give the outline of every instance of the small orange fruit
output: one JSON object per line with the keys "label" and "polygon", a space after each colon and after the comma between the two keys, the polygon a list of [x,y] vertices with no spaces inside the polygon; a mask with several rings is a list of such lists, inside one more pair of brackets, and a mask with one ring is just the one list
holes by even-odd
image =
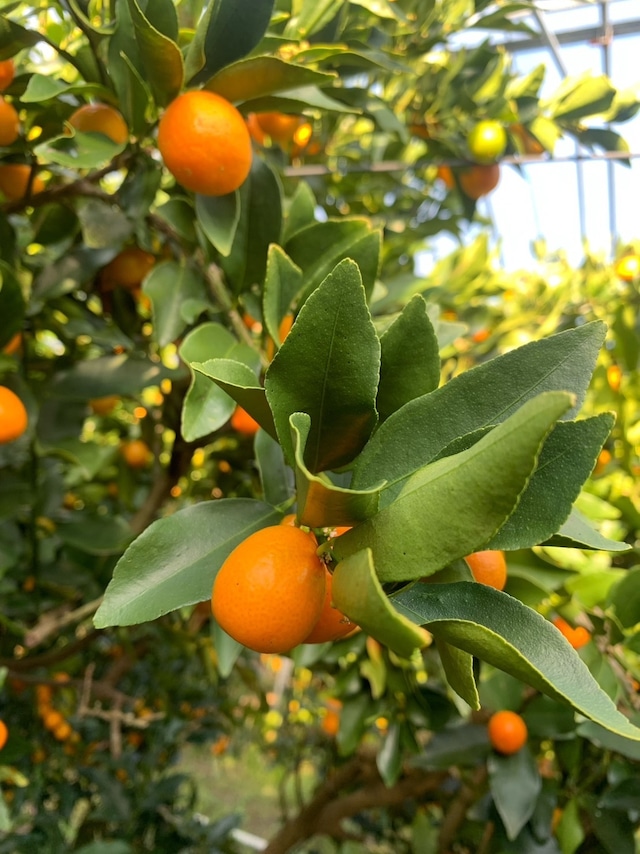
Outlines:
{"label": "small orange fruit", "polygon": [[150,463],[152,456],[149,446],[142,439],[136,439],[121,443],[120,452],[128,466],[133,469],[143,469]]}
{"label": "small orange fruit", "polygon": [[233,429],[238,433],[249,436],[256,434],[260,427],[259,423],[241,407],[237,406],[232,415],[230,422]]}
{"label": "small orange fruit", "polygon": [[437,176],[444,184],[446,188],[450,190],[455,189],[456,183],[454,178],[453,173],[450,167],[446,165],[440,165],[437,169]]}
{"label": "small orange fruit", "polygon": [[340,700],[331,698],[326,702],[327,707],[326,712],[321,721],[321,728],[324,733],[330,737],[335,737],[339,731],[340,725],[340,715],[342,707],[342,703]]}
{"label": "small orange fruit", "polygon": [[528,731],[525,723],[521,716],[514,712],[503,710],[493,714],[488,723],[488,734],[490,743],[495,750],[504,755],[510,755],[516,753],[526,744],[528,737]]}
{"label": "small orange fruit", "polygon": [[73,112],[68,120],[72,127],[83,133],[100,133],[107,137],[115,143],[121,145],[127,142],[129,138],[129,129],[121,113],[113,107],[102,103],[84,104]]}
{"label": "small orange fruit", "polygon": [[584,626],[573,627],[565,620],[561,616],[556,616],[553,620],[553,624],[563,635],[572,647],[577,650],[586,645],[590,641],[591,636],[588,630]]}
{"label": "small orange fruit", "polygon": [[0,164],[0,192],[10,201],[16,201],[24,198],[27,194],[27,191],[30,186],[30,195],[34,196],[46,189],[43,180],[36,174],[31,181],[32,169],[29,165],[21,163]]}
{"label": "small orange fruit", "polygon": [[[300,128],[306,124],[311,131],[311,127],[302,115],[291,115],[280,112],[260,112],[255,114],[255,121],[264,134],[270,138],[272,142],[287,151],[293,142],[297,142],[296,136]],[[307,143],[310,136],[310,132],[307,138]]]}
{"label": "small orange fruit", "polygon": [[603,448],[598,456],[593,472],[593,475],[597,476],[603,472],[612,460],[612,454],[607,448]]}
{"label": "small orange fruit", "polygon": [[631,282],[640,276],[640,255],[633,253],[628,253],[617,260],[614,267],[615,274],[621,279],[627,282]]}
{"label": "small orange fruit", "polygon": [[499,550],[486,550],[476,552],[465,557],[465,559],[470,568],[475,581],[502,591],[506,585],[507,577],[507,567],[504,552]]}
{"label": "small orange fruit", "polygon": [[459,177],[459,182],[462,190],[467,197],[473,200],[477,200],[483,196],[488,195],[498,185],[500,177],[500,168],[498,164],[493,163],[488,165],[474,164],[461,170]]}
{"label": "small orange fruit", "polygon": [[332,574],[325,568],[326,590],[321,613],[319,618],[311,631],[302,642],[309,644],[319,644],[338,640],[353,631],[357,627],[345,615],[332,605]]}
{"label": "small orange fruit", "polygon": [[73,732],[71,725],[67,722],[63,721],[51,731],[55,739],[59,741],[64,741],[68,740],[71,736]]}
{"label": "small orange fruit", "polygon": [[607,366],[606,374],[608,383],[613,392],[617,392],[620,390],[623,374],[623,372],[619,365],[615,364]]}
{"label": "small orange fruit", "polygon": [[520,143],[525,154],[534,155],[539,155],[545,152],[545,147],[520,123],[515,124],[511,125],[510,129],[514,136],[516,136]]}
{"label": "small orange fruit", "polygon": [[26,409],[19,397],[12,391],[4,386],[0,386],[0,444],[4,444],[16,440],[25,433],[28,425],[28,417]]}
{"label": "small orange fruit", "polygon": [[297,526],[297,519],[296,514],[287,514],[280,520],[279,524],[287,526]]}
{"label": "small orange fruit", "polygon": [[111,395],[95,399],[89,401],[89,406],[94,414],[103,416],[111,413],[119,401],[119,397],[115,395]]}
{"label": "small orange fruit", "polygon": [[243,184],[250,171],[252,159],[251,137],[244,119],[238,110],[228,101],[215,93],[204,90],[193,90],[180,95],[170,103],[160,121],[158,131],[158,147],[167,168],[183,187],[204,195],[219,196],[233,192]]}
{"label": "small orange fruit", "polygon": [[[278,330],[279,343],[280,345],[284,342],[292,327],[295,319],[293,314],[286,314],[282,319],[279,325]],[[275,353],[275,346],[273,341],[270,337],[267,342],[266,353],[268,359],[272,360]]]}
{"label": "small orange fruit", "polygon": [[476,343],[482,343],[490,337],[491,333],[489,329],[485,328],[481,328],[475,332],[472,336],[472,340]]}
{"label": "small orange fruit", "polygon": [[492,163],[503,154],[507,144],[507,133],[500,122],[493,120],[484,120],[477,123],[472,129],[467,139],[467,145],[472,159],[478,163]]}
{"label": "small orange fruit", "polygon": [[47,710],[43,716],[43,724],[46,729],[53,731],[65,722],[64,718],[61,713],[56,710],[53,709]]}
{"label": "small orange fruit", "polygon": [[14,60],[12,58],[0,61],[0,92],[5,91],[10,86],[14,79],[15,75],[15,67]]}
{"label": "small orange fruit", "polygon": [[22,335],[20,332],[16,332],[7,343],[3,348],[2,352],[7,355],[14,355],[20,350],[22,342]]}
{"label": "small orange fruit", "polygon": [[325,598],[326,567],[317,554],[317,542],[314,535],[296,527],[276,525],[262,529],[252,534],[235,548],[223,563],[217,574],[212,590],[212,612],[219,625],[238,642],[255,651],[265,653],[283,653],[303,642],[319,619]]}
{"label": "small orange fruit", "polygon": [[152,254],[136,246],[131,246],[125,248],[108,263],[101,271],[101,279],[107,286],[119,286],[131,290],[139,288],[145,278],[155,266],[156,260]]}
{"label": "small orange fruit", "polygon": [[8,728],[3,720],[0,719],[0,751],[4,747],[8,739]]}
{"label": "small orange fruit", "polygon": [[12,104],[0,97],[0,146],[10,146],[18,139],[20,131],[20,122],[18,114]]}

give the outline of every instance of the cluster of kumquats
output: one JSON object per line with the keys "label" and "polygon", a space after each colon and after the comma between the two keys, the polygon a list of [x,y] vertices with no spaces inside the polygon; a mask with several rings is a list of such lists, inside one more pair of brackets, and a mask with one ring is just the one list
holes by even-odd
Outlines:
{"label": "cluster of kumquats", "polygon": [[[57,741],[73,745],[80,740],[79,734],[75,731],[62,712],[53,705],[54,690],[51,684],[41,684],[36,687],[36,699],[37,711],[43,726]],[[67,673],[55,673],[53,680],[61,685],[70,680]]]}

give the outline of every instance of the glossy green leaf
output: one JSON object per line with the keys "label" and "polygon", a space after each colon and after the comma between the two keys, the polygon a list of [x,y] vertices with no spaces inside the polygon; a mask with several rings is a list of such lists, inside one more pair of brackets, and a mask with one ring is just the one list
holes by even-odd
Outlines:
{"label": "glossy green leaf", "polygon": [[259,380],[255,372],[244,363],[231,359],[219,358],[209,360],[203,363],[192,362],[193,369],[204,376],[212,380],[229,395],[257,421],[263,429],[276,439],[276,432],[272,413],[268,403],[264,388],[260,384]]}
{"label": "glossy green leaf", "polygon": [[123,151],[125,146],[114,142],[103,134],[95,133],[82,133],[77,131],[71,135],[64,135],[50,139],[35,146],[34,151],[43,162],[52,163],[75,169],[95,169],[105,166],[118,154]]}
{"label": "glossy green leaf", "polygon": [[211,628],[216,656],[216,661],[218,672],[222,678],[228,678],[231,674],[236,663],[244,648],[243,645],[230,636],[212,619],[211,622]]}
{"label": "glossy green leaf", "polygon": [[621,552],[628,551],[631,547],[628,543],[613,540],[603,535],[595,529],[579,510],[574,507],[566,521],[555,534],[546,541],[545,545],[573,548],[582,548]]}
{"label": "glossy green leaf", "polygon": [[50,385],[48,390],[51,396],[74,400],[88,400],[111,395],[136,395],[144,388],[159,385],[164,378],[175,379],[180,376],[180,372],[165,368],[162,364],[143,357],[135,357],[123,354],[77,362],[73,367],[59,372]]}
{"label": "glossy green leaf", "polygon": [[247,55],[258,45],[268,26],[274,6],[274,0],[217,0],[208,5],[198,24],[194,37],[189,47],[186,58],[186,76],[191,85],[197,85],[205,82],[221,69],[228,66]]}
{"label": "glossy green leaf", "polygon": [[625,574],[608,592],[607,603],[613,608],[617,621],[625,628],[631,628],[640,622],[640,567],[635,567],[628,570]]}
{"label": "glossy green leaf", "polygon": [[325,86],[331,84],[335,78],[335,74],[319,71],[312,68],[287,62],[275,56],[254,56],[226,66],[207,82],[205,88],[222,96],[233,103],[237,103],[251,99],[309,85]]}
{"label": "glossy green leaf", "polygon": [[[191,383],[184,400],[181,419],[181,429],[185,440],[192,441],[207,435],[219,428],[229,419],[235,407],[235,402],[226,392],[199,373],[191,369]],[[186,336],[179,349],[180,357],[189,365],[193,362],[198,362],[213,358],[230,358],[245,362],[249,367],[257,369],[259,363],[257,355],[248,346],[239,344],[236,338],[224,327],[216,323],[206,323],[200,325]]]}
{"label": "glossy green leaf", "polygon": [[490,788],[494,803],[505,827],[508,838],[512,840],[516,838],[533,814],[542,787],[542,783],[535,760],[528,749],[525,748],[510,756],[491,755],[487,761]]}
{"label": "glossy green leaf", "polygon": [[388,485],[381,504],[389,503],[400,490],[405,479],[437,456],[447,445],[464,435],[505,420],[523,403],[543,391],[566,390],[575,395],[575,405],[563,416],[567,420],[575,415],[581,406],[605,332],[605,324],[594,322],[520,347],[464,372],[431,393],[411,401],[387,419],[370,441],[355,466],[353,488],[361,488],[387,480]]}
{"label": "glossy green leaf", "polygon": [[384,592],[376,575],[371,552],[364,550],[339,563],[333,574],[332,590],[333,602],[337,608],[370,635],[403,658],[410,658],[414,651],[427,645],[430,639],[429,633],[418,627],[409,619],[397,612]]}
{"label": "glossy green leaf", "polygon": [[290,20],[285,31],[286,35],[291,36],[295,34],[295,39],[305,39],[325,26],[339,13],[343,6],[342,0],[304,0],[298,7],[298,15]]}
{"label": "glossy green leaf", "polygon": [[161,347],[175,340],[186,328],[187,322],[182,313],[182,304],[188,299],[203,300],[205,296],[205,285],[201,276],[192,265],[168,261],[154,267],[143,282],[142,290],[150,299],[152,304],[154,337]]}
{"label": "glossy green leaf", "polygon": [[415,295],[396,319],[381,337],[381,367],[377,401],[377,407],[381,422],[409,401],[432,391],[439,386],[440,373],[439,345],[432,325],[427,313],[425,300],[419,295]]}
{"label": "glossy green leaf", "polygon": [[[245,102],[242,107],[244,113],[252,112],[275,111],[290,113],[301,113],[309,109],[340,113],[359,113],[360,110],[342,102],[335,97],[331,97],[322,90],[311,86],[287,90],[279,94],[262,96],[254,98]],[[329,90],[338,94],[338,90]]]}
{"label": "glossy green leaf", "polygon": [[486,725],[463,723],[457,720],[453,725],[435,732],[422,753],[411,758],[411,766],[428,769],[448,769],[454,765],[475,765],[489,753],[490,749]]}
{"label": "glossy green leaf", "polygon": [[383,581],[411,580],[432,574],[454,560],[482,548],[511,515],[536,466],[540,449],[551,427],[571,404],[570,396],[562,392],[546,392],[528,401],[504,422],[498,425],[469,449],[426,466],[410,478],[394,502],[380,510],[375,517],[341,536],[334,547],[336,555],[341,558],[367,547],[372,549],[377,572]]}
{"label": "glossy green leaf", "polygon": [[339,264],[314,292],[303,306],[289,334],[268,368],[265,379],[265,390],[273,412],[279,439],[289,462],[293,464],[294,450],[288,419],[295,412],[305,412],[311,417],[311,429],[306,447],[305,464],[312,473],[339,467],[354,458],[364,445],[376,421],[375,401],[379,372],[380,347],[366,303],[366,297],[358,268],[351,260],[345,260]]}
{"label": "glossy green leaf", "polygon": [[[116,253],[114,247],[122,245],[132,233],[133,225],[124,212],[114,206],[99,199],[88,198],[77,200],[76,205],[77,214],[81,226],[84,248],[95,249],[110,249],[112,258]],[[75,254],[76,259],[82,257],[82,249]]]}
{"label": "glossy green leaf", "polygon": [[0,15],[0,49],[3,53],[2,59],[7,58],[15,55],[21,48],[33,46],[42,40],[42,36],[39,32],[25,28],[5,15]]}
{"label": "glossy green leaf", "polygon": [[384,736],[382,744],[376,756],[376,764],[381,777],[386,786],[390,787],[397,781],[402,770],[403,757],[401,746],[401,726],[398,722],[394,722],[389,727]]}
{"label": "glossy green leaf", "polygon": [[640,742],[640,730],[628,721],[594,679],[580,657],[553,625],[539,614],[508,595],[485,585],[469,582],[459,582],[450,584],[415,584],[393,597],[393,603],[400,612],[418,624],[426,626],[435,635],[510,674],[556,700],[569,704],[577,711],[612,732]]}
{"label": "glossy green leaf", "polygon": [[615,95],[615,90],[609,79],[604,75],[593,77],[590,72],[579,78],[569,78],[565,80],[559,90],[555,93],[552,101],[549,105],[552,119],[564,121],[578,121],[584,117],[604,112],[611,106]]}
{"label": "glossy green leaf", "polygon": [[287,209],[287,213],[283,229],[282,240],[285,245],[294,234],[306,227],[312,225],[315,221],[316,200],[312,190],[306,182],[300,181],[297,185],[289,202]]}
{"label": "glossy green leaf", "polygon": [[299,292],[301,287],[302,275],[300,268],[296,266],[279,246],[272,244],[269,248],[265,281],[263,291],[263,322],[267,331],[278,347],[280,346],[279,327],[282,320],[290,310],[295,297]]}
{"label": "glossy green leaf", "polygon": [[93,97],[99,100],[110,100],[110,91],[103,86],[95,84],[90,84],[80,80],[73,83],[68,83],[48,75],[35,74],[30,77],[25,90],[19,99],[24,103],[40,103],[57,98],[65,94],[77,94],[88,97]]}
{"label": "glossy green leaf", "polygon": [[108,52],[109,72],[118,96],[118,105],[130,128],[136,136],[144,133],[152,106],[152,95],[146,80],[146,75],[136,39],[134,26],[127,0],[117,0],[116,5],[116,28],[108,43]]}
{"label": "glossy green leaf", "polygon": [[295,473],[297,500],[297,515],[301,524],[313,527],[352,526],[374,515],[378,507],[379,489],[373,489],[362,492],[357,492],[334,485],[325,474],[313,475],[307,468],[304,462],[304,454],[311,427],[311,419],[304,413],[294,413],[290,419],[291,428],[294,439],[295,455]]}
{"label": "glossy green leaf", "polygon": [[130,625],[152,620],[175,609],[209,599],[215,575],[230,552],[251,533],[269,525],[277,524],[281,516],[270,505],[249,499],[221,499],[192,506],[152,523],[129,547],[117,564],[103,601],[94,618],[95,627],[102,628],[113,625]]}
{"label": "glossy green leaf", "polygon": [[222,196],[204,196],[196,193],[195,206],[197,220],[207,238],[214,247],[225,257],[230,255],[240,217],[240,194],[236,191]]}
{"label": "glossy green leaf", "polygon": [[14,273],[8,265],[0,260],[0,350],[7,344],[14,335],[22,329],[22,324],[25,312],[25,304],[21,286]]}
{"label": "glossy green leaf", "polygon": [[268,250],[271,244],[279,242],[282,223],[282,204],[280,183],[275,173],[265,161],[254,156],[249,176],[239,190],[240,204],[240,215],[230,253],[221,259],[221,266],[234,293],[238,294],[249,289],[256,284],[262,284],[266,270]]}
{"label": "glossy green leaf", "polygon": [[280,445],[265,430],[259,430],[255,437],[254,446],[256,462],[260,476],[265,502],[277,506],[290,502],[295,494],[294,476],[290,467],[286,465]]}
{"label": "glossy green leaf", "polygon": [[305,284],[302,299],[306,299],[343,258],[351,258],[358,266],[367,296],[371,295],[378,271],[381,237],[377,230],[373,230],[368,220],[354,218],[314,223],[296,232],[285,244],[285,250],[295,264],[303,270]]}
{"label": "glossy green leaf", "polygon": [[87,513],[75,513],[72,521],[58,524],[56,532],[62,541],[68,545],[92,555],[108,555],[121,553],[132,539],[131,529],[125,519],[119,516],[99,516]]}
{"label": "glossy green leaf", "polygon": [[441,638],[436,637],[435,642],[448,684],[472,709],[476,710],[480,709],[480,700],[473,670],[473,655],[449,644]]}
{"label": "glossy green leaf", "polygon": [[132,19],[137,44],[146,73],[146,78],[150,84],[156,100],[163,107],[179,93],[183,83],[184,71],[182,55],[177,44],[157,29],[142,11],[136,0],[128,0],[129,11]]}
{"label": "glossy green leaf", "polygon": [[581,488],[591,472],[601,449],[614,424],[614,416],[609,412],[579,421],[561,422],[553,429],[543,446],[537,468],[521,497],[516,509],[505,524],[489,542],[486,548],[512,550],[529,547],[543,542],[557,532],[569,517],[572,506],[580,493]]}

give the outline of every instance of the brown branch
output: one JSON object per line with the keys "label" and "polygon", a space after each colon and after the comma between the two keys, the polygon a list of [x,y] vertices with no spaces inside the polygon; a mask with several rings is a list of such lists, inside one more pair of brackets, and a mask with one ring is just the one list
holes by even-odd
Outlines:
{"label": "brown branch", "polygon": [[485,784],[488,774],[486,765],[484,764],[475,771],[470,784],[463,784],[458,793],[451,803],[441,826],[438,842],[438,854],[448,854],[460,828],[465,819],[468,810],[477,799],[479,795],[479,791]]}
{"label": "brown branch", "polygon": [[58,635],[62,629],[81,621],[92,615],[97,610],[102,600],[102,596],[92,601],[84,604],[74,610],[69,611],[67,606],[43,614],[38,623],[25,634],[25,646],[30,649],[42,643],[52,635]]}
{"label": "brown branch", "polygon": [[63,647],[54,651],[40,655],[26,657],[21,659],[9,658],[0,658],[0,665],[18,671],[31,670],[41,667],[45,668],[58,663],[74,655],[95,640],[99,633],[97,630],[89,632],[84,636],[68,643]]}

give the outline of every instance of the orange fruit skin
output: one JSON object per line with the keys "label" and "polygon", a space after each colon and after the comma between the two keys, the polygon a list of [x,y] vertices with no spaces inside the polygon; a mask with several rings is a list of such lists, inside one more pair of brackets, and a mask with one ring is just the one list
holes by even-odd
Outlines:
{"label": "orange fruit skin", "polygon": [[90,400],[89,405],[93,413],[97,415],[106,415],[112,412],[119,400],[118,396],[112,395]]}
{"label": "orange fruit skin", "polygon": [[440,165],[437,170],[437,176],[444,184],[446,188],[450,190],[455,189],[456,184],[453,175],[452,171],[450,167],[446,165]]}
{"label": "orange fruit skin", "polygon": [[295,514],[287,514],[280,520],[279,525],[288,526],[297,526],[297,518]]}
{"label": "orange fruit skin", "polygon": [[230,422],[235,431],[244,435],[254,435],[258,430],[260,426],[257,421],[250,416],[248,412],[238,405],[232,414]]}
{"label": "orange fruit skin", "polygon": [[640,276],[640,255],[631,253],[621,257],[615,264],[614,269],[617,276],[624,281],[628,282],[632,281]]}
{"label": "orange fruit skin", "polygon": [[0,444],[4,444],[16,440],[25,433],[28,423],[28,417],[26,409],[19,397],[12,391],[4,386],[0,386]]}
{"label": "orange fruit skin", "polygon": [[460,172],[459,179],[460,187],[467,197],[473,200],[477,200],[483,196],[487,195],[495,189],[499,182],[500,176],[500,168],[498,164],[474,164]]}
{"label": "orange fruit skin", "polygon": [[18,139],[20,131],[20,122],[18,114],[13,105],[8,102],[3,98],[0,98],[0,146],[8,146],[14,143]]}
{"label": "orange fruit skin", "polygon": [[64,718],[61,713],[55,710],[51,710],[46,712],[43,718],[43,724],[45,728],[52,731],[65,723]]}
{"label": "orange fruit skin", "polygon": [[607,366],[606,374],[608,383],[610,387],[614,392],[618,392],[621,385],[623,374],[622,370],[619,365],[614,364]]}
{"label": "orange fruit skin", "polygon": [[472,159],[478,163],[492,163],[503,154],[507,144],[507,135],[503,126],[495,120],[484,120],[477,123],[472,129],[467,139],[467,145]]}
{"label": "orange fruit skin", "polygon": [[553,619],[553,624],[563,635],[572,647],[577,650],[589,643],[591,636],[588,630],[582,626],[573,627],[565,620],[562,617],[558,616]]}
{"label": "orange fruit skin", "polygon": [[526,744],[528,737],[528,731],[525,723],[521,716],[514,712],[503,710],[493,714],[488,723],[488,734],[490,743],[496,751],[504,755],[510,755],[516,753]]}
{"label": "orange fruit skin", "polygon": [[281,147],[286,149],[294,140],[296,133],[301,126],[306,123],[304,117],[297,115],[291,115],[280,112],[261,112],[255,114],[255,122],[262,132],[269,137],[275,143]]}
{"label": "orange fruit skin", "polygon": [[68,120],[72,127],[81,132],[87,133],[92,132],[101,133],[117,144],[125,144],[129,138],[129,129],[121,113],[116,109],[106,104],[97,103],[83,105],[72,113]]}
{"label": "orange fruit skin", "polygon": [[502,591],[506,585],[507,577],[507,567],[504,552],[499,550],[486,550],[476,552],[465,557],[465,559],[470,568],[475,581]]}
{"label": "orange fruit skin", "polygon": [[[13,163],[0,165],[0,190],[9,201],[16,201],[25,197],[29,183],[30,176],[32,171],[30,166],[26,164],[21,164]],[[44,181],[36,174],[31,184],[31,195],[35,195],[41,192],[45,189]]]}
{"label": "orange fruit skin", "polygon": [[149,446],[143,440],[137,439],[122,443],[120,450],[121,453],[128,466],[133,469],[143,469],[149,464],[152,455]]}
{"label": "orange fruit skin", "polygon": [[0,61],[0,92],[5,91],[10,86],[14,79],[15,75],[15,66],[14,61],[12,58]]}
{"label": "orange fruit skin", "polygon": [[4,721],[0,720],[0,751],[4,747],[8,739],[8,729]]}
{"label": "orange fruit skin", "polygon": [[326,591],[320,616],[312,630],[304,640],[304,643],[317,644],[338,640],[353,631],[356,626],[345,615],[332,605],[332,574],[325,568]]}
{"label": "orange fruit skin", "polygon": [[252,159],[251,137],[244,119],[238,110],[228,101],[215,93],[203,90],[193,90],[180,95],[170,103],[160,121],[158,131],[158,147],[167,168],[183,187],[203,195],[220,196],[233,192],[243,184],[249,173]]}
{"label": "orange fruit skin", "polygon": [[124,249],[109,262],[101,271],[101,278],[104,283],[111,286],[116,285],[131,290],[137,289],[154,266],[157,261],[153,255],[136,246],[132,246]]}
{"label": "orange fruit skin", "polygon": [[212,594],[212,613],[219,625],[233,638],[248,648],[261,653],[283,653],[303,642],[319,619],[324,603],[326,587],[326,567],[316,554],[317,542],[314,535],[295,527],[278,525],[265,528],[252,534],[235,548],[223,563],[215,579]]}
{"label": "orange fruit skin", "polygon": [[20,350],[22,342],[22,335],[20,332],[16,332],[3,348],[2,352],[7,355],[14,355]]}

